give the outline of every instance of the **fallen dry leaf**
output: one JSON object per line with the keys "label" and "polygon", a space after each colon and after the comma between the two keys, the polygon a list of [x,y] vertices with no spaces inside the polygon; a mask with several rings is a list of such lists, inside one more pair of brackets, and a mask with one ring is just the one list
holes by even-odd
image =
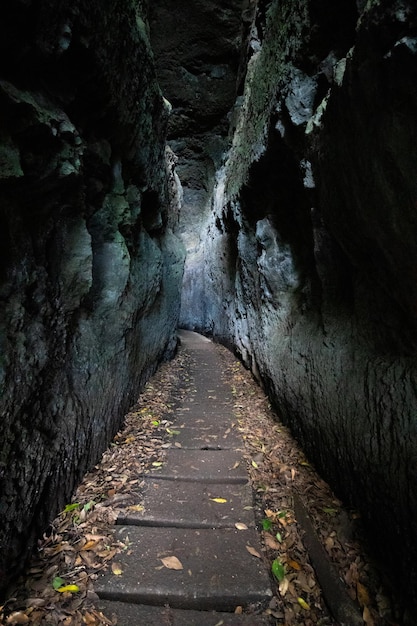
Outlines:
{"label": "fallen dry leaf", "polygon": [[325,543],[325,547],[328,553],[331,554],[331,552],[335,545],[335,543],[332,537],[330,537],[330,536],[326,538]]}
{"label": "fallen dry leaf", "polygon": [[260,553],[255,549],[252,546],[246,545],[246,548],[249,553],[254,556],[258,558],[262,558]]}
{"label": "fallen dry leaf", "polygon": [[83,623],[92,626],[114,626],[114,622],[109,619],[102,614],[104,613],[93,610],[91,611],[86,611],[83,616]]}
{"label": "fallen dry leaf", "polygon": [[12,613],[7,619],[6,622],[7,625],[11,625],[28,624],[29,622],[29,617],[24,613],[20,611]]}
{"label": "fallen dry leaf", "polygon": [[370,603],[370,599],[368,591],[365,586],[358,581],[356,585],[357,598],[360,606],[362,608],[369,605]]}
{"label": "fallen dry leaf", "polygon": [[266,546],[273,550],[279,550],[281,547],[279,542],[269,533],[265,532],[263,536],[264,536],[264,539]]}
{"label": "fallen dry leaf", "polygon": [[288,578],[285,577],[280,583],[279,586],[279,593],[280,593],[283,598],[287,592],[289,588],[289,582]]}
{"label": "fallen dry leaf", "polygon": [[374,620],[370,611],[368,607],[365,607],[363,611],[363,621],[365,622],[366,626],[375,626],[375,620]]}
{"label": "fallen dry leaf", "polygon": [[46,603],[47,605],[47,600],[44,598],[28,598],[26,601],[26,607],[40,607],[45,606]]}
{"label": "fallen dry leaf", "polygon": [[113,562],[111,566],[112,571],[114,575],[119,576],[123,573],[123,570],[120,564],[118,563]]}
{"label": "fallen dry leaf", "polygon": [[86,544],[82,546],[80,550],[83,551],[87,551],[92,549],[97,546],[100,540],[91,540],[86,543]]}
{"label": "fallen dry leaf", "polygon": [[56,589],[59,593],[64,593],[62,594],[68,593],[72,594],[73,593],[78,593],[80,590],[79,586],[74,584],[72,584],[68,585],[62,586]]}
{"label": "fallen dry leaf", "polygon": [[298,596],[297,600],[299,604],[304,610],[308,611],[310,610],[310,606],[303,598],[299,597]]}
{"label": "fallen dry leaf", "polygon": [[144,507],[141,505],[132,505],[127,507],[127,509],[130,511],[136,512],[140,512],[144,511]]}
{"label": "fallen dry leaf", "polygon": [[160,559],[164,566],[169,569],[176,570],[183,570],[183,566],[181,562],[177,557],[173,556],[169,556],[169,557],[162,558]]}

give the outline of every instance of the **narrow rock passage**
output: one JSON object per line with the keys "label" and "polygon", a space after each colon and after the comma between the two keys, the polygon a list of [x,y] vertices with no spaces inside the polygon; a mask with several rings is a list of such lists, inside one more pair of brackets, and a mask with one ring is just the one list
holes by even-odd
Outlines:
{"label": "narrow rock passage", "polygon": [[[336,624],[388,626],[402,622],[391,617],[390,603],[378,574],[367,556],[357,512],[345,508],[315,471],[250,374],[228,350],[192,333],[182,333],[182,345],[173,361],[162,364],[158,372],[149,380],[102,459],[84,478],[72,498],[51,525],[22,576],[0,610],[0,623],[69,626],[149,626],[167,624],[171,626],[332,626]],[[255,530],[254,514],[262,545]],[[273,572],[275,579],[269,580],[267,572]]]}
{"label": "narrow rock passage", "polygon": [[[175,445],[166,451],[162,464],[145,476],[143,510],[119,515],[117,536],[126,546],[126,551],[119,557],[120,575],[108,572],[97,580],[94,589],[101,599],[100,607],[107,615],[116,614],[119,626],[136,625],[211,626],[266,626],[270,621],[259,614],[272,597],[268,571],[259,557],[261,548],[255,522],[249,476],[243,456],[243,442],[233,423],[233,404],[230,384],[224,382],[220,357],[209,340],[193,332],[181,331],[180,338],[183,346],[193,358],[194,364],[190,392],[176,409],[172,431],[175,435]],[[253,614],[234,614],[236,607],[242,607]]]}

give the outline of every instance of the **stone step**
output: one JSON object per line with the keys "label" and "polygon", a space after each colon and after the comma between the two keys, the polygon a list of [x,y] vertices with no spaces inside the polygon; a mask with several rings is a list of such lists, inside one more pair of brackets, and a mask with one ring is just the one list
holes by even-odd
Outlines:
{"label": "stone step", "polygon": [[[246,484],[231,484],[196,483],[180,481],[174,482],[160,479],[156,480],[145,478],[145,491],[143,501],[144,511],[127,512],[119,515],[117,523],[144,526],[188,528],[234,528],[236,523],[243,523],[250,527],[255,527],[251,487]],[[221,498],[227,502],[216,502],[213,498]]]}
{"label": "stone step", "polygon": [[194,405],[204,406],[205,404],[222,407],[223,406],[231,407],[233,402],[233,397],[229,387],[224,386],[220,381],[213,381],[214,372],[208,371],[202,376],[200,375],[197,380],[191,380],[191,389],[188,396],[184,401],[183,407],[196,406]]}
{"label": "stone step", "polygon": [[152,478],[195,482],[197,481],[215,483],[246,483],[248,479],[247,470],[240,451],[232,450],[200,450],[174,448],[166,450],[163,465],[152,470]]}
{"label": "stone step", "polygon": [[220,427],[224,426],[229,427],[232,422],[231,405],[224,403],[214,403],[210,404],[198,401],[194,402],[184,403],[181,409],[177,409],[176,414],[176,420],[188,423],[198,419],[210,419],[211,422],[217,421],[218,426]]}
{"label": "stone step", "polygon": [[229,415],[218,409],[211,411],[199,411],[197,412],[193,410],[181,412],[177,409],[174,419],[173,429],[177,429],[185,427],[199,428],[204,429],[209,429],[215,432],[216,430],[220,433],[232,430],[236,431],[236,436],[240,437],[240,435],[235,422],[231,419]]}
{"label": "stone step", "polygon": [[229,401],[233,399],[231,387],[224,380],[224,374],[222,369],[222,365],[217,356],[213,353],[211,365],[198,362],[198,372],[195,368],[193,375],[189,379],[190,386],[189,391],[190,395],[185,398],[186,403],[190,401],[198,395],[196,389],[198,388],[203,394],[205,398],[214,400]]}
{"label": "stone step", "polygon": [[239,433],[233,428],[219,427],[205,419],[200,419],[193,422],[196,425],[190,426],[185,425],[187,420],[182,420],[171,427],[171,429],[175,434],[172,435],[172,442],[186,449],[212,450],[237,449],[244,449],[243,441]]}
{"label": "stone step", "polygon": [[[249,552],[247,547],[262,554],[256,529],[246,463],[242,456],[243,442],[233,423],[233,400],[230,388],[222,381],[222,363],[211,342],[194,333],[186,333],[186,339],[196,363],[190,394],[177,409],[172,431],[179,431],[172,436],[173,447],[165,452],[163,464],[144,477],[143,511],[129,512],[119,516],[116,537],[127,547],[115,560],[122,573],[116,576],[111,569],[96,580],[95,590],[101,598],[99,606],[108,616],[116,615],[118,626],[236,626],[268,626],[268,617],[234,614],[236,606],[250,607],[248,612],[266,605],[272,596],[268,571],[262,560]],[[181,562],[183,569],[178,570],[166,568],[160,559],[174,556]]]}
{"label": "stone step", "polygon": [[[249,553],[247,546],[261,553],[257,531],[250,529],[241,531],[234,529],[196,529],[159,528],[123,526],[116,530],[115,539],[124,543],[128,548],[116,558],[123,573],[117,576],[110,571],[98,577],[95,586],[95,591],[101,599],[149,605],[168,605],[174,608],[227,611],[234,611],[237,606],[246,606],[256,603],[269,601],[272,596],[269,578],[262,560]],[[184,568],[178,571],[164,566],[161,559],[167,557],[176,557]]]}
{"label": "stone step", "polygon": [[230,613],[174,609],[166,607],[159,607],[139,605],[121,602],[113,602],[102,600],[97,603],[97,608],[103,612],[108,618],[117,617],[117,626],[268,626],[270,623],[268,618],[257,615],[241,615]]}

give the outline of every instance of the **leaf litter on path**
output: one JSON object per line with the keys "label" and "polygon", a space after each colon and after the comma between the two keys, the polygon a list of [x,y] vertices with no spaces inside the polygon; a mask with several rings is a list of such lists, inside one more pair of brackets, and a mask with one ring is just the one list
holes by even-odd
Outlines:
{"label": "leaf litter on path", "polygon": [[[118,554],[129,551],[130,545],[114,538],[114,522],[121,511],[142,510],[143,472],[157,471],[163,462],[165,449],[175,446],[175,408],[190,388],[190,369],[192,359],[181,349],[173,361],[163,364],[146,386],[137,403],[125,417],[123,425],[99,463],[85,477],[67,507],[52,523],[50,531],[40,539],[37,552],[0,610],[0,623],[71,626],[114,626],[116,622],[95,608],[94,581],[102,570],[110,569],[115,576],[119,575]],[[255,511],[263,544],[262,555],[247,544],[247,549],[254,557],[263,559],[275,586],[275,595],[266,611],[273,626],[337,626],[327,612],[320,587],[303,542],[301,530],[294,515],[293,494],[295,490],[302,498],[329,559],[337,568],[351,595],[359,603],[366,626],[394,626],[395,622],[389,619],[389,603],[380,587],[378,577],[361,545],[344,531],[358,523],[355,513],[346,509],[316,472],[288,431],[273,412],[267,398],[250,374],[226,348],[216,346],[224,366],[225,378],[233,387],[236,425],[245,443],[247,464],[256,496]],[[177,557],[167,556],[161,566],[180,570],[181,563],[172,561]],[[52,584],[57,579],[78,592],[65,591],[60,593]]]}
{"label": "leaf litter on path", "polygon": [[233,389],[235,413],[239,430],[245,442],[247,465],[255,493],[256,511],[264,546],[264,559],[271,570],[276,581],[276,592],[268,612],[275,620],[273,625],[300,626],[326,625],[338,626],[328,612],[317,576],[303,541],[303,530],[294,514],[294,494],[299,494],[330,562],[344,583],[351,599],[356,602],[364,623],[376,626],[399,626],[392,616],[389,602],[378,574],[365,550],[358,513],[346,508],[316,471],[286,427],[279,420],[263,391],[240,362],[235,360],[225,348],[217,346],[225,362],[225,374]]}
{"label": "leaf litter on path", "polygon": [[164,363],[145,387],[137,403],[125,417],[123,425],[102,457],[101,461],[86,475],[70,502],[52,523],[50,531],[39,540],[37,550],[23,574],[11,590],[6,602],[0,608],[0,624],[22,624],[58,626],[114,626],[115,622],[96,609],[94,604],[98,599],[94,592],[94,582],[101,571],[108,568],[117,577],[123,573],[116,556],[130,550],[129,545],[115,538],[115,522],[120,512],[143,510],[143,473],[162,466],[165,450],[172,445],[166,443],[172,423],[174,405],[186,391],[189,358],[183,354],[170,363]]}

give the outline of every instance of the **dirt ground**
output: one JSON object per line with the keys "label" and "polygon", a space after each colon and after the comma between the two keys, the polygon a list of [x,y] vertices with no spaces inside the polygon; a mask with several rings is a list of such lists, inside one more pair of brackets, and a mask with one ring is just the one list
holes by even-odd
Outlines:
{"label": "dirt ground", "polygon": [[[397,626],[377,571],[368,557],[361,539],[360,518],[356,512],[345,508],[309,462],[287,429],[272,410],[266,396],[243,365],[225,348],[217,346],[224,363],[224,374],[232,386],[235,403],[236,427],[244,438],[247,463],[255,494],[254,504],[263,544],[262,558],[270,570],[275,595],[267,611],[273,625],[334,626],[340,623],[328,611],[325,598],[329,593],[326,580],[319,580],[317,573],[321,568],[333,568],[348,600],[353,602],[361,623],[367,626]],[[94,581],[104,568],[110,568],[117,576],[117,554],[127,548],[114,539],[114,523],[120,511],[140,509],[142,496],[142,474],[160,465],[165,449],[175,445],[175,431],[172,427],[176,404],[191,385],[190,378],[191,359],[181,349],[175,359],[162,365],[146,386],[137,403],[126,416],[123,425],[99,463],[83,480],[72,499],[39,541],[36,553],[0,611],[0,624],[64,625],[115,625],[95,607]],[[318,539],[321,547],[319,568],[305,546]],[[311,523],[311,529],[299,522],[305,516]],[[298,519],[294,509],[298,507]]]}

